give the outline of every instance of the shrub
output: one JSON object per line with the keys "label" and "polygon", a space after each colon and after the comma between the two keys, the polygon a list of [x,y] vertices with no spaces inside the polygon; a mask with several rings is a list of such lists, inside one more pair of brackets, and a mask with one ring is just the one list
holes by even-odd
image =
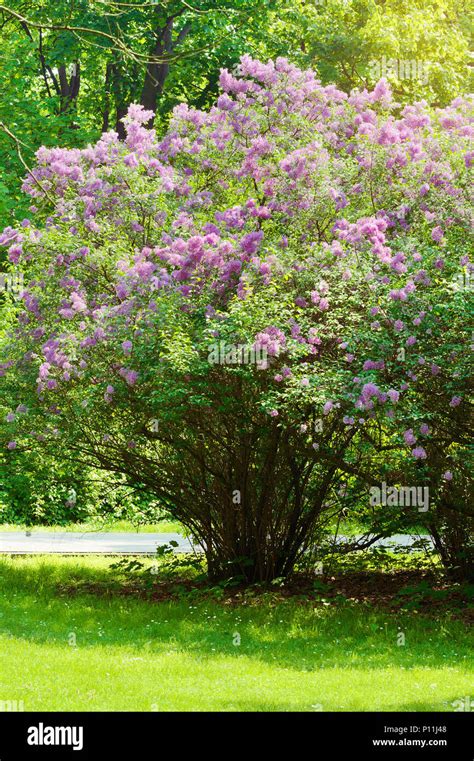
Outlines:
{"label": "shrub", "polygon": [[458,98],[447,109],[432,112],[421,102],[399,110],[384,79],[372,91],[345,94],[281,59],[265,64],[243,57],[239,77],[221,71],[222,94],[209,114],[178,105],[168,133],[160,142],[145,126],[151,114],[133,105],[125,120],[128,135],[122,144],[112,131],[86,150],[39,149],[37,166],[24,188],[38,203],[20,229],[5,229],[0,241],[8,247],[10,263],[24,270],[27,284],[2,368],[8,398],[6,452],[58,435],[76,460],[119,473],[141,483],[204,544],[210,573],[215,578],[238,574],[250,580],[266,580],[289,574],[323,519],[330,513],[345,478],[366,489],[390,467],[397,479],[438,480],[452,458],[459,459],[466,446],[468,359],[466,351],[468,291],[454,291],[453,280],[467,272],[466,237],[469,224],[469,100]]}

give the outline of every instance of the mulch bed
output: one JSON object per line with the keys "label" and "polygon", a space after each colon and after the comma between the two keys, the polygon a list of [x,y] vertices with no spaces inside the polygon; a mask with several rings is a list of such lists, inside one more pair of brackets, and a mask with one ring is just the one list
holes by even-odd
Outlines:
{"label": "mulch bed", "polygon": [[474,624],[474,585],[456,584],[430,571],[411,571],[387,572],[365,571],[347,572],[329,576],[296,576],[278,585],[260,585],[211,586],[208,582],[185,578],[167,579],[155,578],[153,585],[146,585],[139,579],[98,583],[78,581],[59,585],[58,590],[61,594],[72,595],[83,593],[112,596],[128,596],[158,602],[163,602],[191,596],[196,600],[212,599],[227,605],[257,604],[270,601],[275,604],[290,599],[302,604],[323,605],[361,603],[392,611],[416,611],[423,614],[432,615],[449,612],[455,617]]}

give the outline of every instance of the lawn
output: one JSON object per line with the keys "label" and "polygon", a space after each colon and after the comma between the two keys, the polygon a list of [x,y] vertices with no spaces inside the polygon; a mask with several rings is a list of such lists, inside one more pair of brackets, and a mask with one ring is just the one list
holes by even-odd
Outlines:
{"label": "lawn", "polygon": [[99,520],[80,523],[69,523],[65,525],[42,525],[28,526],[24,524],[0,523],[0,533],[5,532],[11,532],[28,531],[41,533],[44,532],[65,532],[90,533],[94,532],[117,533],[123,532],[128,533],[170,533],[174,532],[181,533],[185,531],[181,523],[177,521],[167,520],[165,519],[155,523],[150,523],[136,524],[126,520],[100,521]]}
{"label": "lawn", "polygon": [[[6,558],[0,559],[0,700],[23,701],[25,710],[187,711],[343,711],[388,710],[453,711],[453,702],[474,695],[473,641],[465,622],[444,611],[431,616],[416,609],[392,611],[363,601],[327,597],[278,599],[274,593],[238,598],[187,595],[162,601],[131,594],[105,558]],[[398,644],[404,634],[405,645]]]}
{"label": "lawn", "polygon": [[[84,533],[101,531],[106,532],[145,533],[185,533],[185,529],[180,522],[169,519],[164,519],[154,523],[143,523],[137,524],[127,520],[115,520],[105,521],[95,520],[79,523],[69,523],[65,525],[42,525],[28,526],[24,524],[0,523],[0,533],[5,532],[31,531],[36,532],[75,532]],[[338,526],[338,535],[352,536],[358,534],[363,534],[369,529],[358,521],[342,521]],[[427,535],[427,530],[422,526],[413,526],[405,531],[417,535]],[[330,528],[331,534],[337,530],[335,522]]]}

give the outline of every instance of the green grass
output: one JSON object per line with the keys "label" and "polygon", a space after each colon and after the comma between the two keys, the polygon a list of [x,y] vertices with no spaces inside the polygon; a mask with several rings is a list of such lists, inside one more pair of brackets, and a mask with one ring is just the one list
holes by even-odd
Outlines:
{"label": "green grass", "polygon": [[[360,603],[318,602],[297,598],[276,602],[270,594],[246,604],[203,598],[157,602],[117,593],[121,581],[114,577],[107,559],[31,557],[0,559],[0,700],[23,700],[26,711],[80,710],[137,711],[202,710],[255,711],[453,710],[452,702],[474,694],[472,640],[465,624],[439,612],[434,619],[417,613],[391,613]],[[80,590],[85,582],[110,590],[99,595]],[[396,645],[399,632],[405,635],[405,646]]]}
{"label": "green grass", "polygon": [[[57,525],[45,526],[39,525],[32,527],[21,524],[12,524],[6,523],[0,524],[0,532],[13,532],[30,530],[34,532],[95,532],[99,531],[110,532],[145,533],[169,533],[173,532],[184,533],[184,528],[178,521],[164,520],[151,524],[144,524],[138,525],[126,520],[117,520],[106,522],[97,520],[81,523],[72,523],[64,525]],[[339,535],[352,536],[356,534],[364,534],[368,528],[354,519],[340,522],[338,530]],[[421,526],[414,526],[410,530],[413,534],[427,535],[426,529]],[[332,527],[333,532],[336,528],[336,523]]]}
{"label": "green grass", "polygon": [[[367,525],[355,518],[348,518],[340,521],[339,525],[335,519],[329,526],[329,530],[333,535],[337,529],[339,535],[346,536],[353,536],[359,534],[365,534],[369,530]],[[392,533],[408,533],[423,536],[429,535],[427,529],[421,525],[413,525],[411,526]],[[377,533],[376,529],[372,528],[371,530],[373,533]]]}
{"label": "green grass", "polygon": [[93,521],[81,523],[71,523],[64,525],[54,525],[48,526],[36,525],[32,527],[24,524],[10,524],[8,523],[0,524],[0,532],[6,532],[31,531],[32,533],[39,532],[78,532],[82,533],[97,532],[156,533],[169,533],[173,532],[184,533],[184,528],[178,521],[164,520],[151,524],[144,524],[138,525],[125,520],[105,522]]}
{"label": "green grass", "polygon": [[[368,527],[362,523],[352,520],[349,520],[340,522],[338,533],[342,535],[352,536],[358,534],[364,534],[368,532]],[[415,525],[398,531],[394,531],[393,533],[406,533],[424,536],[428,535],[428,530],[424,527],[419,525]],[[373,529],[371,529],[373,533],[377,532]],[[334,529],[337,527],[334,524]]]}

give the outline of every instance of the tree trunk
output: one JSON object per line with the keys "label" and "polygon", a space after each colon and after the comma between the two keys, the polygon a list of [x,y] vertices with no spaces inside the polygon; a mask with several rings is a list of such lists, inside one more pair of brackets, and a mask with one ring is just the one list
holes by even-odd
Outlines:
{"label": "tree trunk", "polygon": [[[178,14],[167,19],[163,27],[156,34],[156,42],[150,54],[150,59],[147,66],[145,76],[140,102],[143,107],[156,113],[159,98],[163,93],[165,82],[168,76],[170,68],[170,56],[189,33],[191,26],[190,22],[185,23],[173,42],[173,33],[174,19]],[[148,126],[152,128],[154,119],[149,120]]]}
{"label": "tree trunk", "polygon": [[[170,54],[173,46],[172,44],[173,18],[167,20],[164,28],[159,34],[155,45],[151,53],[150,60],[147,66],[145,76],[144,83],[141,95],[141,103],[145,109],[156,112],[158,98],[163,92],[164,84],[169,72],[169,63],[165,56]],[[153,59],[164,59],[160,62]],[[152,118],[150,125],[154,122]]]}
{"label": "tree trunk", "polygon": [[78,62],[73,64],[71,76],[68,81],[66,66],[62,65],[58,67],[58,72],[60,91],[61,102],[60,107],[60,112],[65,113],[75,108],[77,103],[80,85],[80,62]]}
{"label": "tree trunk", "polygon": [[111,92],[115,109],[115,123],[114,127],[120,140],[124,140],[126,136],[126,132],[125,127],[122,121],[123,117],[127,115],[127,98],[124,92],[123,82],[124,74],[120,61],[117,57],[116,60],[106,66],[108,70],[110,92]]}
{"label": "tree trunk", "polygon": [[436,549],[440,556],[443,565],[449,578],[458,582],[474,582],[474,551],[473,520],[456,509],[456,506],[450,503],[445,503],[439,506],[436,515],[436,523],[428,526]]}
{"label": "tree trunk", "polygon": [[208,523],[199,538],[205,549],[209,577],[216,582],[236,577],[246,583],[270,582],[276,578],[289,576],[312,538],[316,522],[322,511],[322,494],[326,494],[326,487],[310,501],[304,494],[304,475],[299,474],[291,492],[286,491],[278,474],[278,461],[269,471],[272,485],[259,492],[256,482],[249,478],[249,488],[243,487],[241,494],[242,502],[234,505],[231,498],[226,500],[222,493],[215,494],[215,508],[211,508],[212,524]]}
{"label": "tree trunk", "polygon": [[112,77],[113,71],[113,64],[107,62],[105,74],[104,89],[104,104],[102,116],[102,133],[107,132],[109,128],[110,114],[110,106],[111,84]]}

